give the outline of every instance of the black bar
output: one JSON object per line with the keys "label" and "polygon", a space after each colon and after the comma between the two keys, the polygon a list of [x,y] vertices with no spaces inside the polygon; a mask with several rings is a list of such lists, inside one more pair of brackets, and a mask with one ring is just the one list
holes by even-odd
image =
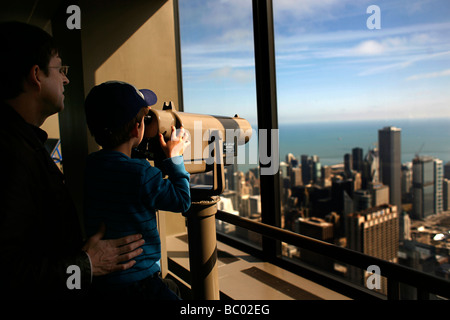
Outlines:
{"label": "black bar", "polygon": [[430,296],[429,292],[420,287],[418,288],[417,289],[417,299],[420,300],[430,300]]}
{"label": "black bar", "polygon": [[88,153],[88,134],[84,110],[84,78],[82,57],[81,36],[81,30],[74,29],[70,31],[66,25],[67,16],[66,9],[71,4],[79,5],[79,1],[60,1],[60,4],[51,21],[52,29],[52,34],[59,46],[59,54],[62,59],[63,64],[70,65],[68,77],[70,81],[69,85],[65,86],[65,107],[63,111],[58,113],[60,137],[61,141],[61,150],[63,158],[63,167],[67,185],[77,208],[78,215],[81,222],[83,221],[83,203],[84,169],[85,160]]}
{"label": "black bar", "polygon": [[[272,0],[253,0],[253,19],[254,35],[255,57],[255,65],[257,104],[258,126],[259,130],[265,130],[266,135],[263,137],[259,136],[260,144],[265,139],[267,143],[267,156],[271,155],[273,160],[273,155],[278,152],[278,144],[275,149],[271,144],[272,136],[271,129],[278,129],[276,86],[273,17]],[[263,168],[270,167],[273,163],[268,164],[262,163],[260,158],[260,184],[261,206],[262,210],[261,217],[264,223],[275,226],[280,226],[281,220],[280,182],[278,169],[275,174],[261,174]],[[263,237],[262,246],[267,257],[278,257],[281,253],[281,246],[279,242]]]}
{"label": "black bar", "polygon": [[387,281],[388,290],[387,291],[387,296],[388,300],[400,300],[399,282],[391,278],[388,278]]}

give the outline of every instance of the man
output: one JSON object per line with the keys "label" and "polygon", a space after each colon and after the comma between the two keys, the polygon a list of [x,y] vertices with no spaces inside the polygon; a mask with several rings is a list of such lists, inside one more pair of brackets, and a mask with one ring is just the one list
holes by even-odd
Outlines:
{"label": "man", "polygon": [[[67,67],[63,66],[56,47],[51,36],[39,28],[18,22],[0,23],[1,60],[0,76],[0,173],[2,188],[0,196],[0,292],[3,297],[32,298],[69,298],[82,296],[88,290],[92,277],[130,268],[136,262],[132,259],[141,254],[144,241],[140,235],[133,235],[114,240],[101,240],[105,231],[103,227],[83,245],[78,216],[65,184],[63,176],[46,151],[43,144],[47,138],[47,134],[39,128],[47,117],[64,109],[64,85],[68,84]],[[67,285],[73,272],[79,270],[81,290],[74,289]],[[68,266],[76,266],[74,270]]]}

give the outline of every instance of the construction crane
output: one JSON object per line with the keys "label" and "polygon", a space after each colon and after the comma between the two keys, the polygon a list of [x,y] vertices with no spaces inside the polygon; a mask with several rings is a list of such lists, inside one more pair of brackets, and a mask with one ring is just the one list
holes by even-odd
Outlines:
{"label": "construction crane", "polygon": [[416,152],[415,157],[418,158],[420,153],[422,150],[425,144],[425,142],[423,143],[422,144],[418,151]]}

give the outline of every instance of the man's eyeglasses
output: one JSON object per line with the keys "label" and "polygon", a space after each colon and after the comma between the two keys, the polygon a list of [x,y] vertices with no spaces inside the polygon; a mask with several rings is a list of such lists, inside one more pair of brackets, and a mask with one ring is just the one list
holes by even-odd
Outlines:
{"label": "man's eyeglasses", "polygon": [[55,67],[50,66],[47,68],[58,68],[60,73],[64,74],[66,77],[68,73],[69,66],[53,66]]}

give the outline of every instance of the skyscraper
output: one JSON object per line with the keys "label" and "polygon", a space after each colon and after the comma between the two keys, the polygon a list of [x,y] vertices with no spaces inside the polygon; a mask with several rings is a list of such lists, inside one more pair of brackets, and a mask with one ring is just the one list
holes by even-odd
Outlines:
{"label": "skyscraper", "polygon": [[419,156],[413,159],[413,217],[416,219],[423,219],[435,212],[435,196],[434,165],[433,158],[425,156]]}
{"label": "skyscraper", "polygon": [[378,149],[370,149],[372,150],[368,150],[368,152],[363,161],[362,178],[362,188],[365,189],[368,187],[369,183],[374,182],[372,183],[380,182],[379,175],[379,154]]}
{"label": "skyscraper", "polygon": [[442,160],[426,156],[417,156],[413,161],[413,217],[417,219],[422,219],[432,214],[438,214],[442,212],[444,207],[443,198],[443,164]]}
{"label": "skyscraper", "polygon": [[344,171],[347,178],[352,178],[353,176],[352,172],[353,168],[353,158],[351,154],[346,153],[344,156]]}
{"label": "skyscraper", "polygon": [[[322,219],[315,217],[310,218],[298,218],[295,223],[295,228],[296,232],[306,236],[331,243],[333,243],[334,236],[333,229],[333,224]],[[308,249],[299,248],[300,252],[300,259],[312,265],[317,266],[324,270],[329,271],[334,271],[334,260],[324,255],[318,254],[313,251],[307,250]]]}
{"label": "skyscraper", "polygon": [[352,149],[353,166],[353,170],[361,172],[363,168],[363,149],[358,147],[356,147]]}
{"label": "skyscraper", "polygon": [[[392,262],[397,262],[397,258],[399,246],[399,219],[396,206],[390,205],[383,205],[350,214],[346,220],[346,224],[347,244],[349,248],[372,256]],[[361,269],[350,267],[348,275],[354,281],[365,281],[364,275]],[[381,292],[386,293],[387,291],[385,279],[383,279],[381,285]]]}
{"label": "skyscraper", "polygon": [[444,166],[444,178],[446,179],[450,179],[450,162],[447,162]]}
{"label": "skyscraper", "polygon": [[434,161],[434,170],[435,192],[435,213],[438,214],[442,212],[443,210],[443,161],[439,159],[435,158]]}
{"label": "skyscraper", "polygon": [[382,183],[389,186],[390,203],[397,206],[397,210],[401,212],[402,199],[401,186],[401,129],[394,127],[386,127],[378,131],[379,154],[380,166],[380,179]]}
{"label": "skyscraper", "polygon": [[307,155],[301,155],[301,162],[302,176],[302,180],[304,185],[310,184],[312,180],[312,167],[310,157]]}
{"label": "skyscraper", "polygon": [[370,183],[369,186],[369,190],[371,191],[372,199],[372,206],[374,207],[389,203],[389,188],[388,186],[378,182],[379,183]]}
{"label": "skyscraper", "polygon": [[347,218],[347,239],[349,248],[378,258],[393,262],[397,262],[397,256],[399,244],[399,232],[398,215],[396,207],[391,205],[383,205],[371,208],[350,214]]}
{"label": "skyscraper", "polygon": [[408,162],[404,164],[402,164],[402,198],[404,202],[410,203],[412,200],[412,183],[413,177],[412,166],[412,162]]}
{"label": "skyscraper", "polygon": [[443,210],[446,211],[450,210],[450,180],[444,178],[443,181]]}

